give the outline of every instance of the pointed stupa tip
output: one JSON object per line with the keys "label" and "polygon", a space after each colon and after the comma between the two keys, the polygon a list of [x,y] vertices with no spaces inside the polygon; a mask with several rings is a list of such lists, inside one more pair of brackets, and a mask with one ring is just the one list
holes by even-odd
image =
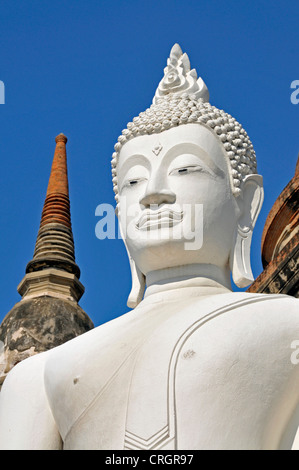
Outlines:
{"label": "pointed stupa tip", "polygon": [[[53,195],[62,194],[68,197],[69,193],[68,183],[67,160],[66,148],[67,138],[63,133],[61,133],[55,137],[56,146],[48,184],[47,192],[47,196]],[[44,221],[41,222],[44,223]]]}
{"label": "pointed stupa tip", "polygon": [[62,133],[55,137],[56,145],[47,190],[46,198],[42,214],[41,223],[41,227],[48,224],[58,223],[71,228],[71,220],[69,196],[68,174],[67,165],[67,158],[65,145],[67,141],[66,136]]}
{"label": "pointed stupa tip", "polygon": [[60,142],[64,142],[66,144],[68,140],[66,136],[62,133],[60,133],[60,134],[56,136],[55,141],[56,143]]}

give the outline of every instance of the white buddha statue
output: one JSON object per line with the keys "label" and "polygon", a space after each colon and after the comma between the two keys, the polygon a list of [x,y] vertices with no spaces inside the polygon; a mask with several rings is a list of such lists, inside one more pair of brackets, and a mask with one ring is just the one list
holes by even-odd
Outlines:
{"label": "white buddha statue", "polygon": [[128,304],[133,310],[56,348],[23,361],[8,374],[0,396],[0,448],[5,449],[222,449],[288,449],[296,446],[296,434],[299,424],[299,366],[292,361],[292,343],[299,338],[299,320],[298,299],[283,295],[267,295],[231,291],[230,273],[236,285],[244,287],[253,281],[250,265],[250,246],[252,233],[263,199],[262,177],[256,173],[255,153],[246,132],[236,120],[208,103],[208,92],[204,83],[190,67],[188,58],[176,44],[171,52],[165,72],[151,107],[127,126],[115,147],[112,162],[113,180],[121,229],[130,260],[133,284]]}

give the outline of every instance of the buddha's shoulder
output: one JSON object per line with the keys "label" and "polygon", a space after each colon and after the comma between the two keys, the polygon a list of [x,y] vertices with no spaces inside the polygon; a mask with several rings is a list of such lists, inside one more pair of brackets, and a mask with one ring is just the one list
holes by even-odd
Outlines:
{"label": "buddha's shoulder", "polygon": [[29,382],[33,383],[43,381],[47,376],[53,372],[53,366],[57,370],[66,370],[71,363],[77,362],[80,357],[88,356],[96,354],[103,347],[103,343],[99,342],[100,338],[107,340],[109,338],[111,330],[117,330],[124,322],[124,318],[126,314],[124,314],[95,328],[51,349],[34,355],[18,363],[9,373],[4,383],[23,382],[25,383]]}
{"label": "buddha's shoulder", "polygon": [[[221,295],[211,301],[208,310],[208,316],[215,318],[225,318],[225,321],[229,323],[233,320],[236,323],[242,325],[242,323],[248,321],[252,324],[266,325],[270,326],[276,323],[282,326],[298,327],[299,323],[299,299],[288,295],[278,294],[266,294],[242,292],[235,292]],[[198,310],[203,308],[203,305],[198,304]],[[209,304],[208,299],[205,304]]]}
{"label": "buddha's shoulder", "polygon": [[[185,350],[193,350],[199,343],[202,349],[206,352],[215,346],[230,353],[235,357],[237,351],[246,351],[250,350],[263,351],[267,356],[271,350],[276,358],[284,356],[288,362],[290,352],[295,340],[299,341],[299,304],[298,299],[287,295],[244,293],[232,293],[230,294],[223,294],[223,298],[218,297],[203,316],[198,315],[198,319],[191,323],[185,334],[186,339]],[[198,305],[198,313],[204,305]],[[198,358],[203,357],[198,354]]]}
{"label": "buddha's shoulder", "polygon": [[281,294],[265,294],[259,293],[237,292],[227,294],[223,294],[220,299],[222,304],[221,307],[227,310],[241,309],[259,310],[265,313],[269,312],[270,313],[274,310],[285,310],[286,314],[295,312],[299,313],[299,299],[292,296]]}
{"label": "buddha's shoulder", "polygon": [[245,309],[247,308],[253,310],[259,309],[266,313],[268,310],[277,309],[290,309],[290,311],[298,311],[299,303],[299,299],[292,296],[281,294],[266,294],[260,293],[238,292],[231,292],[222,294],[204,298],[206,299],[196,301],[201,308],[206,305],[209,305],[210,309],[216,309],[218,308],[224,311],[232,311],[238,309]]}
{"label": "buddha's shoulder", "polygon": [[295,314],[297,317],[299,313],[299,299],[292,296],[281,294],[269,294],[249,293],[245,292],[245,293],[240,294],[240,305],[239,305],[238,293],[233,294],[236,296],[237,308],[242,308],[247,306],[252,310],[257,310],[265,314],[270,314],[274,312],[282,312],[287,316],[285,317]]}

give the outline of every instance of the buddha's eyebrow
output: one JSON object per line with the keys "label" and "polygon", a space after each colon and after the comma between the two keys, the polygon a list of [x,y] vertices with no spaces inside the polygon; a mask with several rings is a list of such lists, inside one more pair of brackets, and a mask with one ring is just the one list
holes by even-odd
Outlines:
{"label": "buddha's eyebrow", "polygon": [[128,170],[134,166],[138,165],[142,165],[148,169],[150,169],[151,165],[149,159],[145,156],[141,154],[133,154],[126,158],[121,164],[122,165],[118,164],[117,174],[120,179],[125,175]]}
{"label": "buddha's eyebrow", "polygon": [[170,164],[173,159],[181,155],[187,154],[191,154],[197,157],[215,174],[224,177],[224,171],[220,168],[218,166],[207,152],[197,145],[190,142],[185,142],[187,143],[182,143],[175,145],[168,150],[164,156],[162,160],[166,160],[166,164]]}

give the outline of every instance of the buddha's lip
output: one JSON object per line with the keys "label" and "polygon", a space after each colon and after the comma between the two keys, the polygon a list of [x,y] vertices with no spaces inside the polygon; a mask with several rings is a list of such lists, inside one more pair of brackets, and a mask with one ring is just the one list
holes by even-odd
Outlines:
{"label": "buddha's lip", "polygon": [[150,228],[156,228],[171,227],[181,222],[183,218],[183,211],[175,211],[167,208],[163,208],[155,211],[148,209],[144,210],[136,224],[137,229],[142,230],[147,230]]}

